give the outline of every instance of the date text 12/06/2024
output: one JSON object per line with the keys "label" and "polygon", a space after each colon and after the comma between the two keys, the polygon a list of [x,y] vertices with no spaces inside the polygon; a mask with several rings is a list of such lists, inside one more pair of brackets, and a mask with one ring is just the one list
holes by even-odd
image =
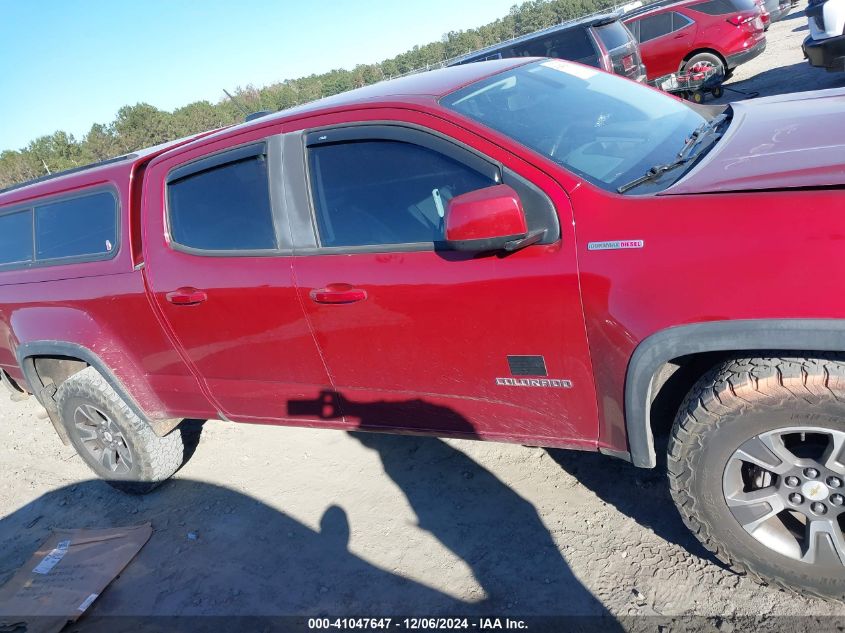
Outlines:
{"label": "date text 12/06/2024", "polygon": [[523,630],[528,628],[527,623],[521,619],[490,617],[466,618],[426,618],[413,617],[406,618],[308,618],[308,630],[388,630],[392,629],[411,630]]}

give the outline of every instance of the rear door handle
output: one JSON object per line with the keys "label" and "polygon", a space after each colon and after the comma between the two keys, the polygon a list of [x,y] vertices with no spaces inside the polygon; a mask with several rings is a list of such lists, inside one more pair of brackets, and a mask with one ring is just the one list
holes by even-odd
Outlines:
{"label": "rear door handle", "polygon": [[172,304],[181,306],[192,305],[196,305],[207,301],[207,295],[204,291],[189,287],[183,287],[166,294],[166,299]]}
{"label": "rear door handle", "polygon": [[310,295],[313,302],[324,304],[346,304],[361,301],[367,299],[367,294],[366,290],[355,288],[349,284],[341,283],[328,284],[325,288],[311,290]]}

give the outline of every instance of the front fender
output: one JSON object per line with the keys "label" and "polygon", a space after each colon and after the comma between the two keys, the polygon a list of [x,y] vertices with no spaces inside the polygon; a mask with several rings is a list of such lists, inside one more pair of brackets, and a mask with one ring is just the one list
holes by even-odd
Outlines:
{"label": "front fender", "polygon": [[751,320],[715,321],[670,327],[649,336],[638,344],[628,364],[625,385],[625,421],[631,460],[635,466],[650,468],[656,467],[656,456],[650,418],[650,408],[653,398],[654,378],[664,364],[679,357],[708,352],[751,352],[765,350],[832,352],[845,351],[845,319],[755,319]]}

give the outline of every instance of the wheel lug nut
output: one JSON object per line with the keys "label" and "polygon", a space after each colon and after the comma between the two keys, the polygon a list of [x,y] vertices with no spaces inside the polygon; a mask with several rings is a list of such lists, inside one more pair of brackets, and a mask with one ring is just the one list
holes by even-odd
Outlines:
{"label": "wheel lug nut", "polygon": [[788,498],[791,503],[795,505],[800,505],[804,500],[802,495],[796,492],[790,494]]}
{"label": "wheel lug nut", "polygon": [[805,476],[811,479],[815,479],[819,476],[819,472],[817,469],[813,468],[806,468],[803,472]]}
{"label": "wheel lug nut", "polygon": [[799,485],[800,481],[798,477],[794,476],[788,476],[785,480],[786,485],[792,487],[796,487]]}
{"label": "wheel lug nut", "polygon": [[825,505],[820,502],[813,502],[810,507],[811,511],[818,515],[822,515],[826,513],[827,509]]}
{"label": "wheel lug nut", "polygon": [[831,495],[830,500],[831,503],[836,506],[842,506],[845,502],[845,498],[839,493]]}
{"label": "wheel lug nut", "polygon": [[842,486],[842,480],[835,476],[831,476],[826,479],[827,485],[834,488],[838,488]]}

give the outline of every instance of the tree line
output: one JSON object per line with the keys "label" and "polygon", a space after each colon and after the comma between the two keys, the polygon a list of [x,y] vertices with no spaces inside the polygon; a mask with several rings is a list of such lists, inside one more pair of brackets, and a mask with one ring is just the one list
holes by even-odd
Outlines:
{"label": "tree line", "polygon": [[282,81],[260,88],[249,86],[235,89],[233,99],[225,98],[216,103],[198,101],[169,112],[145,103],[121,107],[114,120],[106,124],[95,123],[80,140],[63,130],[37,138],[20,150],[7,150],[0,153],[0,189],[23,181],[110,158],[206,130],[241,122],[245,111],[280,110],[441,63],[445,60],[509,39],[612,6],[613,0],[530,0],[511,8],[507,15],[481,27],[445,33],[439,41],[416,46],[404,53],[378,63],[357,65],[352,70],[342,69]]}

